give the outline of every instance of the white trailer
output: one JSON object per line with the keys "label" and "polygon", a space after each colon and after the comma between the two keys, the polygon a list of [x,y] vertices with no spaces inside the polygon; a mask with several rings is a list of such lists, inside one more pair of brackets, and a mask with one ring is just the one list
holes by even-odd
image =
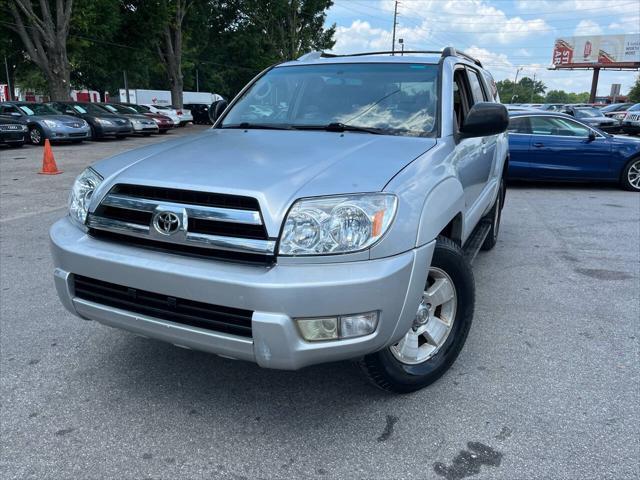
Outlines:
{"label": "white trailer", "polygon": [[[171,92],[166,90],[129,89],[129,102],[137,104],[142,104],[171,105]],[[210,105],[211,103],[222,98],[220,95],[208,92],[185,92],[183,94],[183,103],[193,103]],[[121,102],[127,102],[126,89],[119,89],[119,98]]]}

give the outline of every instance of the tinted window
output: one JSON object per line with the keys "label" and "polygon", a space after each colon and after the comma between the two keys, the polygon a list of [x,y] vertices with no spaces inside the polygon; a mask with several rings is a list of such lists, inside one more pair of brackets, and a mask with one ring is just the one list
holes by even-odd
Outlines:
{"label": "tinted window", "polygon": [[640,103],[638,103],[629,108],[628,111],[636,111],[640,110]]}
{"label": "tinted window", "polygon": [[225,117],[222,127],[238,125],[244,122],[269,125],[321,127],[333,123],[342,123],[355,126],[380,129],[390,134],[425,135],[435,132],[436,126],[437,87],[438,69],[437,65],[415,64],[362,64],[305,65],[275,68],[256,81]]}
{"label": "tinted window", "polygon": [[482,87],[480,79],[478,73],[474,70],[468,69],[468,74],[471,92],[472,92],[474,103],[482,102],[487,100]]}
{"label": "tinted window", "polygon": [[511,118],[509,122],[509,126],[507,131],[510,133],[520,133],[527,134],[531,133],[529,117],[514,117],[516,118]]}
{"label": "tinted window", "polygon": [[19,105],[20,110],[21,110],[27,115],[55,115],[59,113],[54,109],[48,105],[44,104],[39,104],[33,103],[35,104],[25,104]]}
{"label": "tinted window", "polygon": [[590,130],[586,127],[579,124],[571,120],[557,117],[541,117],[530,117],[531,132],[535,135],[556,135],[565,136],[588,137]]}

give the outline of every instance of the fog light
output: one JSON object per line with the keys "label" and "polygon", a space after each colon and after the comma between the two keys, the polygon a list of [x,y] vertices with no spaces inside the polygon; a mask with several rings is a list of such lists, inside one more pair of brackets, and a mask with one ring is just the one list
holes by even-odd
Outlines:
{"label": "fog light", "polygon": [[367,335],[372,333],[376,330],[378,322],[379,312],[376,311],[357,314],[353,314],[336,317],[308,318],[296,319],[300,331],[304,339],[308,341],[314,341],[333,340],[341,338],[352,338]]}
{"label": "fog light", "polygon": [[315,341],[337,339],[338,337],[338,317],[329,317],[327,318],[320,318],[298,319],[297,322],[301,333],[304,339],[308,341]]}
{"label": "fog light", "polygon": [[362,336],[370,334],[374,332],[377,326],[378,320],[378,311],[374,312],[370,312],[345,316],[340,316],[340,338],[348,338]]}

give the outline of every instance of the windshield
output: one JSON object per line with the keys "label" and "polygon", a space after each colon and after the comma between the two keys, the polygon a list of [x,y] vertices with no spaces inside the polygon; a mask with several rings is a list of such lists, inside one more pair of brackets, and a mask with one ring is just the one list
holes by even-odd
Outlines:
{"label": "windshield", "polygon": [[109,104],[102,105],[112,113],[134,114],[137,113],[133,108],[121,105]]}
{"label": "windshield", "polygon": [[599,117],[603,116],[602,112],[597,109],[593,108],[584,108],[580,109],[576,109],[575,112],[577,118],[582,118]]}
{"label": "windshield", "polygon": [[238,127],[243,124],[254,124],[285,128],[308,127],[321,127],[333,124],[341,124],[356,127],[375,129],[388,134],[423,136],[434,134],[436,126],[437,84],[438,70],[436,65],[414,64],[381,64],[364,63],[358,64],[305,65],[275,68],[262,77],[245,93],[224,118],[222,128]]}
{"label": "windshield", "polygon": [[638,103],[629,108],[628,111],[639,111],[640,109],[640,103]]}
{"label": "windshield", "polygon": [[29,104],[27,105],[18,105],[19,109],[26,115],[58,115],[59,113],[54,109],[47,105],[43,104]]}

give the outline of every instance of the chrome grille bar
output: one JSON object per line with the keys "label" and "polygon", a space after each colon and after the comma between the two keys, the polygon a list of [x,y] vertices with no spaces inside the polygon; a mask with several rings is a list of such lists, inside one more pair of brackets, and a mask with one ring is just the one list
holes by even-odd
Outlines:
{"label": "chrome grille bar", "polygon": [[189,218],[252,225],[262,225],[262,220],[259,211],[244,210],[227,208],[183,204],[173,202],[159,201],[114,194],[107,194],[100,204],[104,205],[133,210],[151,212],[155,211],[158,206],[165,206],[171,208],[185,208]]}
{"label": "chrome grille bar", "polygon": [[[244,238],[228,237],[221,236],[187,232],[185,241],[171,241],[168,236],[164,243],[176,243],[213,249],[267,255],[273,255],[275,251],[275,241]],[[151,236],[149,226],[135,224],[118,220],[110,219],[93,215],[88,216],[87,224],[90,228],[107,231],[124,233],[128,235],[146,239],[158,239]]]}

